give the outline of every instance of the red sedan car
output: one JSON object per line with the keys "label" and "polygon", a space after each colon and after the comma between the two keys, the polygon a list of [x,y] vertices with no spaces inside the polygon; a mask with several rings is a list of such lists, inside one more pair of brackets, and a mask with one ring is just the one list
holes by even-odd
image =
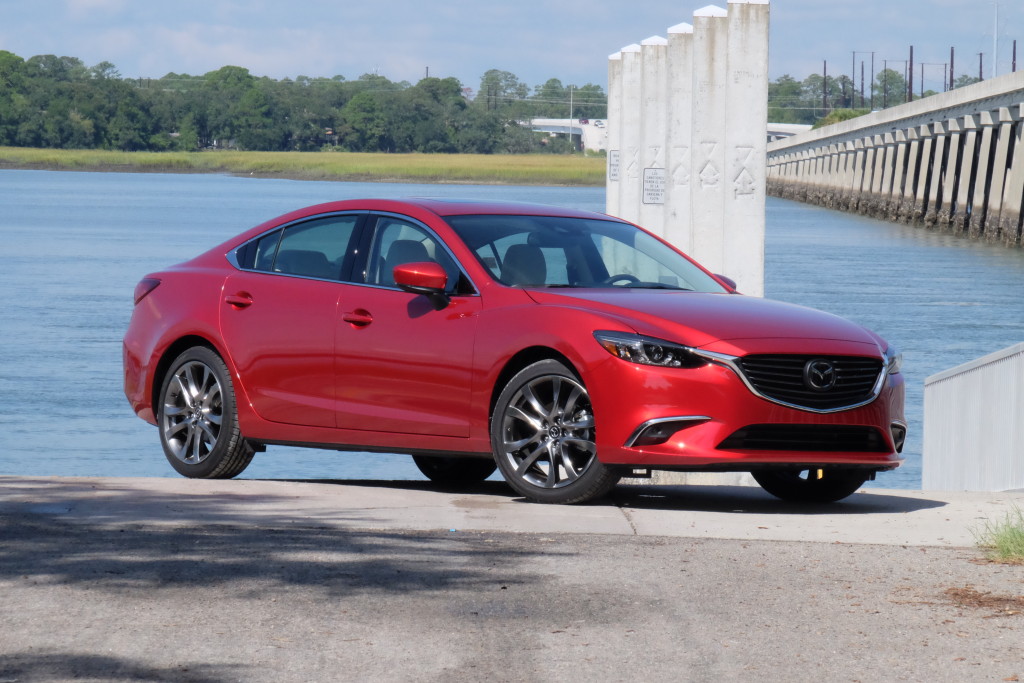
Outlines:
{"label": "red sedan car", "polygon": [[839,317],[806,308],[737,294],[726,277],[714,276],[676,249],[634,225],[608,216],[544,206],[413,199],[345,201],[304,208],[260,225],[193,259],[146,277],[136,287],[134,313],[123,344],[125,393],[138,416],[156,426],[169,464],[187,477],[221,478],[239,475],[257,452],[275,444],[411,454],[428,478],[449,485],[478,483],[498,468],[513,490],[533,501],[574,504],[606,494],[622,476],[643,476],[652,470],[749,471],[766,491],[787,500],[834,501],[850,495],[877,472],[897,468],[906,432],[900,355],[879,336]]}

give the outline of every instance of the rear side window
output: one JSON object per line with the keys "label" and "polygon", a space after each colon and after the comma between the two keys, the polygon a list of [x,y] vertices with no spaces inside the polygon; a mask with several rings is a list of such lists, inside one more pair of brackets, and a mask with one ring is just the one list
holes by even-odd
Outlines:
{"label": "rear side window", "polygon": [[340,280],[350,265],[349,260],[354,256],[353,239],[359,216],[333,216],[291,225],[263,236],[244,245],[237,253],[237,260],[240,268],[322,279]]}

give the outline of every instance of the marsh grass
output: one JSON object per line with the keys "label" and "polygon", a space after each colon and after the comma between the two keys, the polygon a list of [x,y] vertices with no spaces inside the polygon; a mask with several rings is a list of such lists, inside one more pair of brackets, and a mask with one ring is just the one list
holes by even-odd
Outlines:
{"label": "marsh grass", "polygon": [[98,150],[58,150],[0,147],[0,168],[33,168],[80,171],[112,171],[221,173],[314,180],[531,185],[598,186],[604,183],[605,160],[600,157],[549,155],[500,155],[384,154],[329,152],[249,152],[227,151],[179,152],[121,152]]}
{"label": "marsh grass", "polygon": [[981,529],[976,531],[975,535],[978,546],[986,551],[989,559],[998,562],[1018,564],[1024,564],[1024,512],[1020,508],[1014,507],[1002,521],[986,521]]}

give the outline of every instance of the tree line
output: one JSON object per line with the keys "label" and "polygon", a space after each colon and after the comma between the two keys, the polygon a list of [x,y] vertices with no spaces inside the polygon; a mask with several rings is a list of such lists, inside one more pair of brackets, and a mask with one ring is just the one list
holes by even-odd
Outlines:
{"label": "tree line", "polygon": [[255,76],[243,67],[227,66],[200,76],[170,73],[158,79],[124,79],[110,61],[89,67],[77,58],[42,55],[24,59],[8,51],[0,51],[0,146],[156,151],[219,148],[276,151],[333,149],[358,152],[511,153],[572,150],[568,140],[555,141],[534,133],[523,123],[534,117],[606,118],[607,100],[602,87],[565,85],[555,77],[531,89],[511,73],[494,69],[485,72],[475,97],[455,78],[425,78],[416,83],[394,82],[378,74],[364,74],[357,79],[300,77],[280,80]]}
{"label": "tree line", "polygon": [[[878,72],[869,84],[857,83],[848,75],[832,76],[812,74],[800,82],[787,74],[769,83],[768,117],[770,122],[810,124],[818,126],[843,120],[875,110],[888,108],[906,102],[908,98],[908,83],[904,74],[892,69],[885,68]],[[953,84],[954,89],[980,81],[980,79],[965,74],[958,77]],[[933,89],[913,93],[914,100],[937,94]]]}

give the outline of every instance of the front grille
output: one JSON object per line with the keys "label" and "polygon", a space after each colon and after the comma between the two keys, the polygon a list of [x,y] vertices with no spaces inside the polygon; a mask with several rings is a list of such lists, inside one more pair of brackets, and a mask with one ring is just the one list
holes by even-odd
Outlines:
{"label": "front grille", "polygon": [[863,426],[762,424],[748,426],[736,431],[720,444],[719,448],[729,450],[755,450],[821,452],[887,452],[891,450],[881,433],[876,428]]}
{"label": "front grille", "polygon": [[[839,410],[868,402],[875,397],[874,389],[883,366],[881,359],[866,357],[795,355],[751,355],[738,359],[738,364],[747,379],[757,392],[769,399],[812,410],[824,411]],[[824,391],[813,388],[805,380],[805,368],[808,362],[818,360],[828,361],[835,370],[835,382],[832,387]]]}

